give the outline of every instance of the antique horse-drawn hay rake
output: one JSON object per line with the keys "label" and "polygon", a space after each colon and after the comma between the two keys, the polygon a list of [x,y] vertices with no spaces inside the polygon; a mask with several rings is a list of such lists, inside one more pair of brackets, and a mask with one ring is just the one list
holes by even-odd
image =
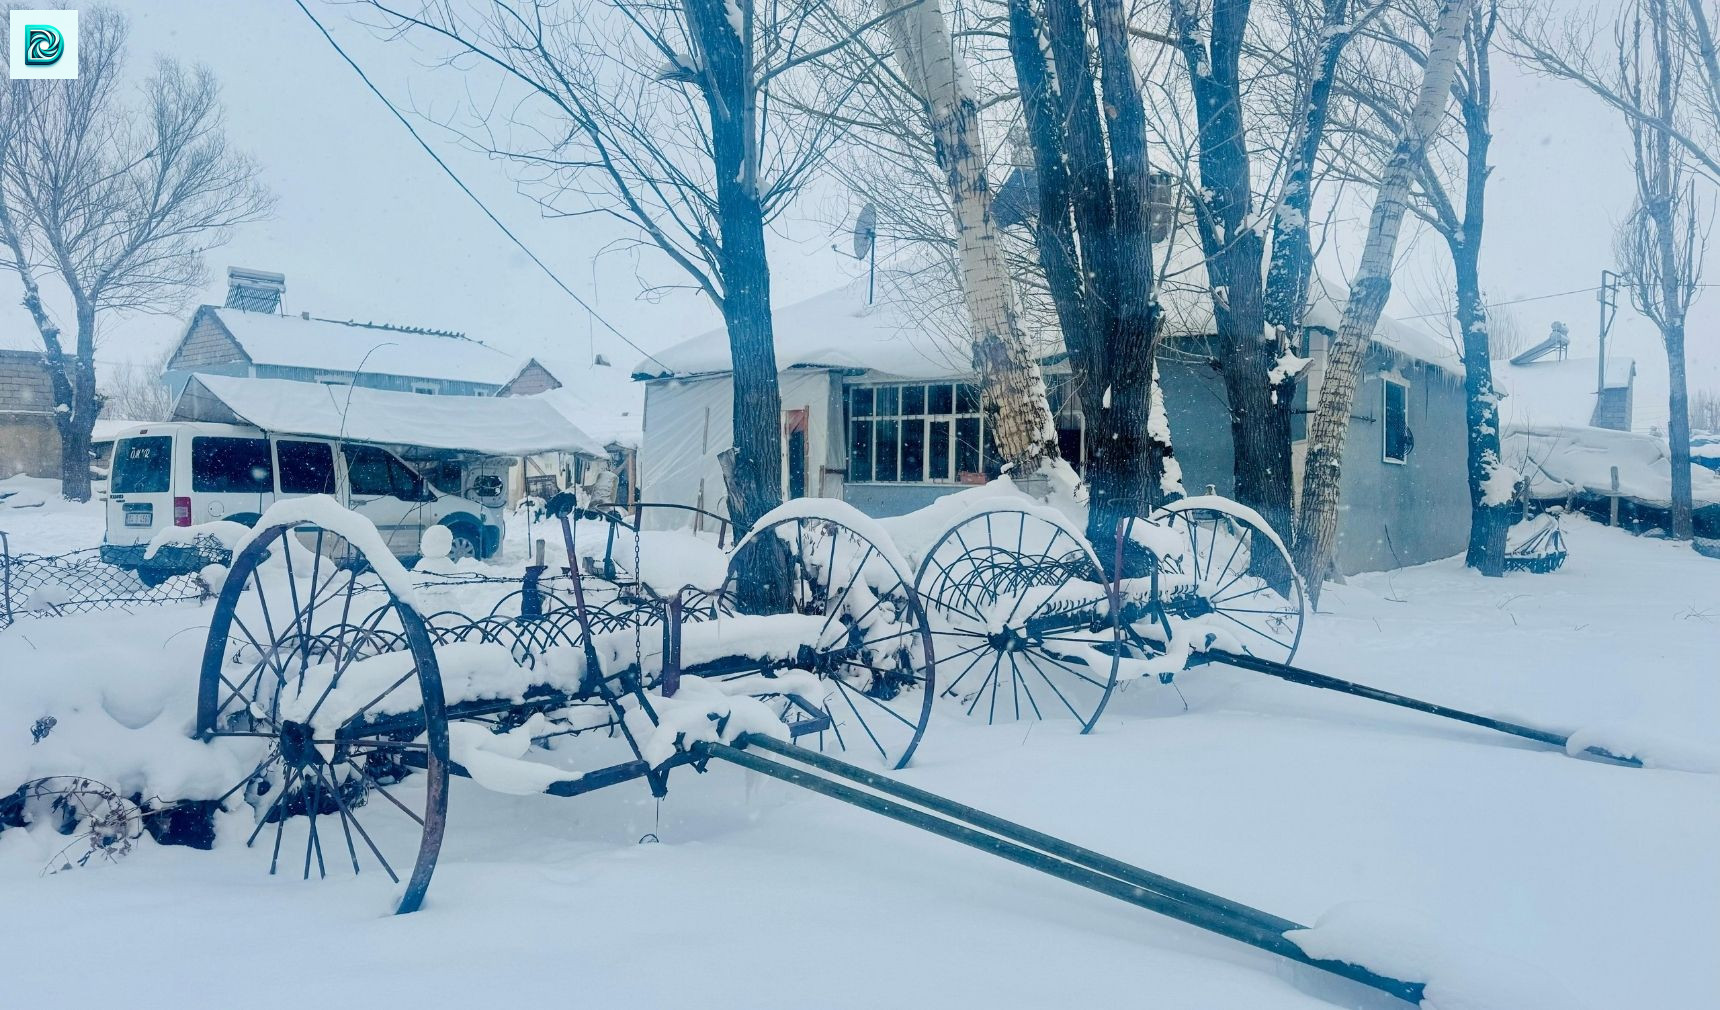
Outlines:
{"label": "antique horse-drawn hay rake", "polygon": [[[1412,1001],[1422,987],[1345,963],[1312,959],[1283,935],[1297,925],[903,784],[883,773],[906,765],[925,733],[936,699],[985,720],[1068,716],[1090,731],[1122,679],[1169,679],[1193,662],[1213,659],[1315,686],[1338,689],[1562,745],[1562,737],[1394,696],[1287,666],[1300,640],[1305,604],[1276,537],[1248,512],[1218,498],[1189,499],[1119,531],[1111,571],[1060,513],[1032,505],[978,509],[947,530],[911,569],[879,525],[840,502],[796,501],[768,516],[726,556],[693,537],[653,546],[676,551],[658,574],[645,556],[648,538],[620,518],[561,508],[568,567],[565,591],[528,578],[517,615],[421,614],[410,579],[363,520],[324,501],[278,505],[237,553],[217,604],[203,661],[196,724],[200,737],[242,750],[249,772],[216,802],[256,814],[247,845],[268,850],[270,873],[377,868],[403,887],[399,912],[421,906],[443,841],[451,775],[468,776],[491,790],[569,797],[639,779],[660,798],[672,768],[721,760],[824,794]],[[578,523],[595,517],[606,523],[604,578],[581,574]],[[616,566],[617,527],[634,557]]]}

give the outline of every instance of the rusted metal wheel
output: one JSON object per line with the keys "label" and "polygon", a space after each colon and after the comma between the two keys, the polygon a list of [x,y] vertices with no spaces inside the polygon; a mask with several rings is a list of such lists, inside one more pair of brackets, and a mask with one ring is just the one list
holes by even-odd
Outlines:
{"label": "rusted metal wheel", "polygon": [[730,559],[725,598],[743,600],[739,582],[771,564],[784,581],[782,596],[772,604],[736,615],[722,608],[683,633],[736,638],[758,631],[755,655],[735,676],[779,677],[794,670],[815,674],[819,692],[786,694],[775,701],[798,745],[894,770],[907,765],[922,739],[931,715],[934,686],[934,647],[929,623],[910,579],[908,567],[868,519],[842,502],[820,502],[820,514],[796,514],[774,519],[769,515],[738,544]]}
{"label": "rusted metal wheel", "polygon": [[392,558],[376,559],[334,531],[290,523],[265,529],[237,555],[217,602],[202,664],[196,727],[198,738],[235,750],[249,771],[219,798],[224,809],[251,809],[256,823],[245,844],[269,850],[269,871],[326,877],[331,872],[382,873],[405,888],[397,911],[410,912],[421,906],[442,842],[447,804],[449,738],[439,671],[428,628],[408,600],[401,599],[371,570],[378,564],[398,569]]}
{"label": "rusted metal wheel", "polygon": [[1069,716],[1086,732],[1093,728],[1116,686],[1120,641],[1111,603],[1111,588],[1095,553],[1074,526],[1042,509],[994,508],[974,513],[944,533],[922,559],[915,585],[930,614],[944,671],[939,692],[967,714],[990,722]]}

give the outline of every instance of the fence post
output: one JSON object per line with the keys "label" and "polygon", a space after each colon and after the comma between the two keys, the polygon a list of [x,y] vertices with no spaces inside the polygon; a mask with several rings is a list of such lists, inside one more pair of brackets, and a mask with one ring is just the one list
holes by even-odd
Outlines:
{"label": "fence post", "polygon": [[1610,469],[1610,485],[1609,526],[1617,528],[1619,517],[1619,499],[1620,483],[1618,466],[1614,465]]}
{"label": "fence post", "polygon": [[0,615],[8,626],[14,619],[11,598],[11,566],[8,537],[0,530]]}
{"label": "fence post", "polygon": [[543,604],[540,581],[544,569],[545,541],[539,538],[535,543],[535,563],[526,569],[522,589],[520,615],[522,619],[540,619],[543,615]]}

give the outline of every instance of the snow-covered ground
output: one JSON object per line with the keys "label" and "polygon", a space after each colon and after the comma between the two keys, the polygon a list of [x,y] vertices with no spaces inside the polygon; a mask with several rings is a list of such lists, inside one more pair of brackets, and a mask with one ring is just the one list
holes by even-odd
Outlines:
{"label": "snow-covered ground", "polygon": [[[1720,565],[1681,546],[1631,537],[1578,519],[1565,522],[1571,557],[1559,573],[1483,581],[1449,561],[1329,586],[1298,660],[1320,671],[1595,738],[1669,766],[1635,770],[1581,760],[1467,727],[1216,667],[1180,676],[1177,690],[1141,682],[1115,702],[1088,738],[1063,721],[984,726],[940,710],[905,780],[1310,925],[1345,902],[1372,902],[1431,923],[1444,942],[1524,966],[1516,981],[1548,975],[1591,1008],[1712,1008],[1720,978],[1720,781],[1715,716],[1720,713]],[[391,886],[377,873],[310,883],[265,875],[267,859],[230,820],[212,853],[144,844],[117,864],[41,876],[57,845],[42,833],[0,832],[0,1006],[55,1006],[98,983],[140,1008],[413,1006],[1030,1007],[1073,1005],[1271,1010],[1354,1005],[1314,972],[806,793],[725,767],[678,771],[660,808],[638,783],[571,800],[502,796],[456,781],[446,845],[424,911],[389,917]],[[72,694],[102,667],[179,673],[193,686],[208,609],[190,607],[26,622],[0,636],[0,677],[62,670]],[[99,704],[136,722],[153,704],[188,705],[193,694],[129,699],[107,676]],[[0,736],[27,733],[32,714],[0,711]]]}
{"label": "snow-covered ground", "polygon": [[6,533],[12,553],[58,554],[100,545],[105,527],[102,502],[95,500],[85,503],[69,502],[60,496],[60,481],[19,475],[0,480],[0,530]]}

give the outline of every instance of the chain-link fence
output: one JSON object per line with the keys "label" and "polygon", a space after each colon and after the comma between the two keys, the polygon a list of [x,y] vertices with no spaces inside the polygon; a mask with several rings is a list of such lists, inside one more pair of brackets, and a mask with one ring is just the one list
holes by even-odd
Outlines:
{"label": "chain-link fence", "polygon": [[[0,630],[24,616],[56,616],[143,605],[155,605],[207,599],[210,589],[196,573],[173,575],[157,583],[148,585],[136,572],[103,562],[98,548],[86,548],[58,555],[13,554],[4,534],[0,532]],[[230,554],[213,538],[199,538],[190,546],[206,563],[227,564]]]}

